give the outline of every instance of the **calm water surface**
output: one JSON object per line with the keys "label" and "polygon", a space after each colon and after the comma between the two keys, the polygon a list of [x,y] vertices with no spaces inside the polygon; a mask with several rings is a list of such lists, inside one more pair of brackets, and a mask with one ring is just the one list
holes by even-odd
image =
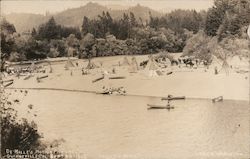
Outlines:
{"label": "calm water surface", "polygon": [[167,103],[159,99],[161,98],[144,97],[118,96],[108,96],[80,93],[49,91],[29,91],[29,94],[25,97],[22,106],[33,103],[35,112],[38,116],[35,119],[38,125],[39,131],[43,132],[45,138],[62,138],[66,140],[65,144],[68,150],[82,152],[91,157],[110,156],[115,155],[129,158],[140,158],[144,157],[155,158],[198,158],[231,158],[240,159],[249,158],[249,111],[248,102],[240,101],[226,101],[214,104],[209,100],[195,100],[175,101],[170,103],[176,107],[172,110],[147,110],[147,104],[152,104],[163,105]]}

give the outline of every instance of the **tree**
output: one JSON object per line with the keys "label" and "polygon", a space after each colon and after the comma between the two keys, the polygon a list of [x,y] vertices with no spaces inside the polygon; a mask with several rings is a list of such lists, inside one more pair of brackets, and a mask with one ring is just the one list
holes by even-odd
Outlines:
{"label": "tree", "polygon": [[221,23],[224,16],[224,13],[220,13],[219,10],[218,10],[214,7],[210,9],[209,8],[207,15],[207,19],[205,23],[205,33],[210,36],[215,36],[217,35],[217,31],[219,28]]}
{"label": "tree", "polygon": [[40,140],[42,137],[40,133],[38,131],[37,126],[33,121],[29,122],[27,119],[23,118],[19,121],[18,120],[17,112],[18,111],[14,110],[15,102],[12,102],[8,97],[4,90],[1,88],[3,88],[1,85],[0,94],[0,100],[1,126],[1,158],[6,158],[6,149],[8,149],[12,150],[17,149],[20,151],[24,151],[28,150],[32,151],[39,150],[41,151],[46,149],[46,145],[42,144]]}
{"label": "tree", "polygon": [[189,39],[187,41],[186,45],[183,50],[183,55],[191,56],[195,56],[197,58],[204,60],[211,61],[212,55],[212,48],[208,46],[213,46],[208,44],[211,42],[211,38],[206,35],[203,31],[199,31],[198,33],[194,35]]}
{"label": "tree", "polygon": [[16,32],[15,26],[12,24],[11,24],[4,18],[0,23],[1,33],[6,34],[4,35],[9,34],[14,34],[12,33]]}
{"label": "tree", "polygon": [[90,24],[89,25],[90,21],[89,23],[90,19],[89,21],[88,17],[84,16],[82,26],[82,32],[84,36],[89,32]]}
{"label": "tree", "polygon": [[130,12],[130,26],[133,27],[138,27],[138,25],[137,21],[133,12]]}
{"label": "tree", "polygon": [[42,59],[46,58],[50,50],[49,43],[47,40],[39,41],[38,41],[31,37],[32,38],[29,38],[26,45],[25,46],[25,55],[28,60],[35,59]]}
{"label": "tree", "polygon": [[96,40],[95,39],[94,35],[89,33],[87,34],[86,34],[82,40],[80,42],[80,48],[84,55],[82,56],[89,57],[93,57],[93,53],[92,50]]}
{"label": "tree", "polygon": [[205,30],[206,34],[210,36],[214,36],[218,35],[219,36],[219,40],[221,40],[226,37],[231,35],[236,36],[240,34],[240,29],[244,26],[248,25],[250,22],[250,2],[246,0],[215,0],[213,8],[209,9],[205,26]]}
{"label": "tree", "polygon": [[10,53],[13,51],[13,47],[15,43],[13,35],[16,31],[16,30],[13,24],[11,24],[5,19],[4,19],[0,22],[1,32],[1,56],[0,54],[1,59],[0,64],[1,64],[0,68],[1,72],[5,70],[4,69],[5,61],[10,57]]}
{"label": "tree", "polygon": [[33,28],[31,34],[32,37],[36,38],[37,34],[37,32],[35,28]]}
{"label": "tree", "polygon": [[60,34],[61,28],[61,26],[57,25],[53,16],[52,18],[50,18],[48,22],[39,26],[38,33],[38,39],[42,40],[44,39],[48,40],[55,39],[59,39],[61,38]]}

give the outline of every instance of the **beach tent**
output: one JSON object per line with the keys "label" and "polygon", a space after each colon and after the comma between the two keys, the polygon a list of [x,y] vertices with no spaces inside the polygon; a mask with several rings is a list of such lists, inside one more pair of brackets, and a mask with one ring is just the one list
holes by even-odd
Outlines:
{"label": "beach tent", "polygon": [[212,55],[212,61],[210,65],[213,67],[221,68],[223,64],[223,61],[219,59],[214,55]]}
{"label": "beach tent", "polygon": [[230,68],[230,67],[227,61],[228,60],[223,60],[223,63],[221,68],[219,72],[224,71],[228,76]]}
{"label": "beach tent", "polygon": [[129,70],[131,72],[137,72],[139,70],[139,66],[137,61],[135,57],[133,57],[132,60]]}
{"label": "beach tent", "polygon": [[36,67],[37,68],[34,61],[31,63],[30,69],[32,72],[35,71]]}
{"label": "beach tent", "polygon": [[153,56],[150,56],[147,64],[145,68],[146,71],[148,71],[148,75],[151,77],[158,76],[157,72],[156,71],[158,68],[157,62],[156,64],[154,57],[153,59]]}
{"label": "beach tent", "polygon": [[215,57],[219,57],[217,59],[219,60],[217,60],[218,62],[220,59],[221,66],[219,67],[216,68],[220,68],[219,71],[220,72],[224,72],[228,75],[229,75],[230,67],[229,63],[228,65],[228,60],[229,58],[227,54],[225,53],[225,49],[224,51],[221,47],[216,47],[218,48],[214,49],[214,55],[212,55],[212,59],[213,61]]}
{"label": "beach tent", "polygon": [[87,66],[86,69],[91,69],[98,68],[98,67],[90,58]]}
{"label": "beach tent", "polygon": [[227,61],[227,58],[221,59],[217,58],[216,56],[212,55],[212,61],[210,65],[213,67],[218,67],[216,68],[220,71],[218,72],[225,72],[228,76],[230,68],[230,67]]}
{"label": "beach tent", "polygon": [[130,64],[127,58],[128,57],[124,57],[122,64],[124,66],[129,66]]}
{"label": "beach tent", "polygon": [[174,60],[173,56],[172,56],[167,52],[161,52],[163,53],[159,53],[159,54],[155,56],[155,60],[156,58],[158,62],[165,65],[170,66],[171,65],[171,61]]}
{"label": "beach tent", "polygon": [[74,67],[74,65],[72,61],[70,59],[69,57],[64,67],[67,71],[70,67]]}
{"label": "beach tent", "polygon": [[169,58],[165,58],[164,60],[163,58],[163,63],[169,66],[170,64],[171,66],[171,62]]}
{"label": "beach tent", "polygon": [[158,68],[157,64],[154,58],[151,56],[151,58],[150,56],[147,64],[145,68],[145,70],[157,70]]}
{"label": "beach tent", "polygon": [[149,77],[154,77],[158,76],[157,72],[153,70],[150,70],[148,74]]}
{"label": "beach tent", "polygon": [[241,58],[238,56],[234,56],[230,59],[229,63],[230,61],[230,65],[234,68],[237,68],[248,67],[249,65],[247,61],[245,60],[243,59],[245,58]]}

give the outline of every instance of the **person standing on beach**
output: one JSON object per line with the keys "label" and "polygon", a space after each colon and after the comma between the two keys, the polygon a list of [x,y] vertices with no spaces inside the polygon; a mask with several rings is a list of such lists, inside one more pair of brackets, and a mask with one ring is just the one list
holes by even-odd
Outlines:
{"label": "person standing on beach", "polygon": [[219,74],[218,73],[217,65],[216,67],[215,65],[214,72],[215,70],[215,75]]}

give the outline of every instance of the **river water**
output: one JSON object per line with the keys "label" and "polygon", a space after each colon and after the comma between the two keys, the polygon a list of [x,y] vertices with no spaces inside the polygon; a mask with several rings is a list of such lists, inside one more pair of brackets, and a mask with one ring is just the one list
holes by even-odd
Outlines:
{"label": "river water", "polygon": [[170,102],[176,109],[166,110],[147,110],[147,104],[165,105],[167,101],[161,101],[160,98],[150,97],[116,96],[107,96],[83,93],[51,91],[44,91],[30,90],[28,94],[23,100],[22,107],[26,107],[29,104],[33,104],[35,109],[31,110],[38,115],[35,120],[38,125],[39,131],[43,133],[45,139],[62,138],[65,140],[66,149],[77,152],[81,152],[93,158],[145,158],[184,158],[198,158],[231,158],[240,159],[249,158],[249,109],[248,102],[244,101],[225,101],[217,103],[212,103],[211,100],[203,100],[187,99],[183,101],[176,101]]}

